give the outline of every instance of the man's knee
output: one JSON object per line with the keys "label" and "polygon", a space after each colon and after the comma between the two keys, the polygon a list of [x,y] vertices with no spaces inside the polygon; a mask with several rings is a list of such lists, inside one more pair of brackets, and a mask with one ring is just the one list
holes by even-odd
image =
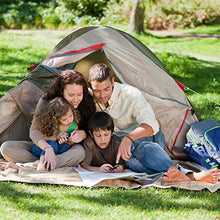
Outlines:
{"label": "man's knee", "polygon": [[159,144],[154,142],[142,142],[138,144],[139,145],[135,147],[136,152],[137,151],[140,151],[144,153],[144,152],[159,151],[163,150]]}
{"label": "man's knee", "polygon": [[135,157],[140,159],[147,158],[153,158],[162,157],[166,156],[167,158],[166,152],[163,150],[159,144],[152,142],[146,142],[144,143],[143,143],[138,146],[137,145],[135,149],[132,153]]}

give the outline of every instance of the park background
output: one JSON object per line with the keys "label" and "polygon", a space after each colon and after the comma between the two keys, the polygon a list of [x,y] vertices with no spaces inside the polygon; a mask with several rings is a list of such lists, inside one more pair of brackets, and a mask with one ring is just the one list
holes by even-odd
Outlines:
{"label": "park background", "polygon": [[[27,68],[40,61],[47,56],[60,40],[78,28],[90,25],[107,25],[130,33],[147,46],[162,62],[171,75],[186,86],[186,94],[193,105],[203,119],[213,118],[220,122],[220,33],[220,2],[216,0],[113,0],[106,1],[102,0],[54,0],[36,1],[0,0],[1,5],[0,10],[0,97],[4,95],[8,90],[14,87],[29,73]],[[90,189],[55,185],[37,185],[1,182],[0,187],[1,208],[0,206],[1,219],[90,219],[216,219],[220,217],[220,197],[218,192],[212,194],[206,190],[200,191],[191,191],[179,189],[165,189],[151,188],[131,190],[122,189],[94,188]]]}

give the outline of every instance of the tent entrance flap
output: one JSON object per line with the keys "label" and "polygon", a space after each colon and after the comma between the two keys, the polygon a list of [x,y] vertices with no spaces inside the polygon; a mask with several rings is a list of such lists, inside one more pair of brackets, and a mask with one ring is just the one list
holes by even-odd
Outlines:
{"label": "tent entrance flap", "polygon": [[115,81],[120,82],[110,63],[110,62],[105,55],[104,51],[103,50],[99,50],[90,54],[82,59],[78,61],[76,66],[75,69],[76,70],[82,73],[86,79],[87,81],[88,77],[89,68],[95,64],[100,63],[104,63],[110,67],[112,71],[113,75],[115,79]]}

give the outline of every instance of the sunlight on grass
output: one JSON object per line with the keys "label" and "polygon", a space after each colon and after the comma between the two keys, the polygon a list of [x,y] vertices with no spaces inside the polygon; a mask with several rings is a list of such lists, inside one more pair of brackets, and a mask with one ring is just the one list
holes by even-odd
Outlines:
{"label": "sunlight on grass", "polygon": [[137,35],[136,37],[140,40],[154,52],[162,52],[173,53],[179,55],[186,55],[197,58],[198,59],[209,61],[213,61],[220,62],[220,40],[218,39],[207,38],[201,39],[197,38],[193,38],[171,37],[147,37],[144,35]]}
{"label": "sunlight on grass", "polygon": [[218,22],[217,24],[209,25],[202,25],[197,27],[197,28],[180,30],[180,29],[178,30],[177,28],[177,32],[185,33],[196,34],[216,34],[220,35],[220,30],[219,25],[220,25]]}

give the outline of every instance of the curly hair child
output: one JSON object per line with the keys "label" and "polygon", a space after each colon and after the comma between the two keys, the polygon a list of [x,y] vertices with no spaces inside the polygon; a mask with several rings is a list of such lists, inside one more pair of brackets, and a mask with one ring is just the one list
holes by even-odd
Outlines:
{"label": "curly hair child", "polygon": [[57,97],[50,100],[43,100],[43,103],[35,110],[34,117],[34,122],[33,126],[40,131],[41,131],[48,143],[48,145],[43,150],[36,145],[35,143],[31,150],[31,151],[35,156],[40,157],[40,162],[38,166],[38,170],[44,170],[45,168],[44,159],[44,155],[47,148],[52,147],[55,153],[56,154],[60,154],[70,149],[70,146],[74,144],[71,140],[71,136],[74,131],[78,129],[79,115],[77,110],[73,108],[69,102],[65,98],[61,97]]}

